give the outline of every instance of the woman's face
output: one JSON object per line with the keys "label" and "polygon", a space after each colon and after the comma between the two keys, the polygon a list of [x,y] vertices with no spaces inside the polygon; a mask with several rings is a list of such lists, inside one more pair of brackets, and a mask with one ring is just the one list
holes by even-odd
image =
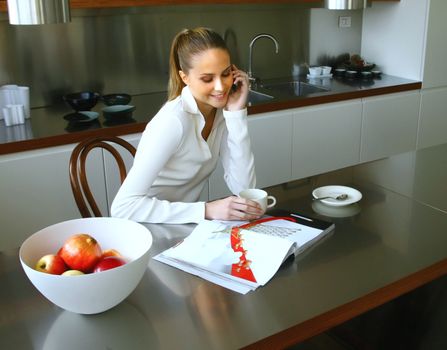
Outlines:
{"label": "woman's face", "polygon": [[232,67],[229,55],[224,49],[209,49],[201,53],[194,56],[191,63],[191,69],[186,73],[182,71],[179,72],[180,76],[185,84],[188,85],[198,105],[200,111],[205,115],[214,108],[222,108],[226,105],[233,82]]}

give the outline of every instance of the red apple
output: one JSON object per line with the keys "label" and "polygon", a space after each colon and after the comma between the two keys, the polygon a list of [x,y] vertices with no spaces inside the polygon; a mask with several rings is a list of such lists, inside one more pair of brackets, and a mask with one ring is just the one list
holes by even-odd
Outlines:
{"label": "red apple", "polygon": [[95,273],[111,269],[123,265],[127,262],[122,258],[114,256],[110,256],[108,257],[102,258],[96,265],[93,271]]}
{"label": "red apple", "polygon": [[108,257],[111,256],[122,257],[122,255],[115,249],[107,249],[102,252],[102,258]]}
{"label": "red apple", "polygon": [[94,267],[100,259],[102,255],[102,251],[98,242],[91,236],[87,234],[77,234],[72,236],[67,240],[59,251],[58,254],[69,268],[73,270],[78,270],[86,273],[91,272]]}
{"label": "red apple", "polygon": [[36,264],[35,269],[38,271],[50,274],[54,274],[58,275],[63,273],[63,272],[67,270],[67,267],[64,261],[60,256],[53,254],[48,254],[39,259],[37,263]]}

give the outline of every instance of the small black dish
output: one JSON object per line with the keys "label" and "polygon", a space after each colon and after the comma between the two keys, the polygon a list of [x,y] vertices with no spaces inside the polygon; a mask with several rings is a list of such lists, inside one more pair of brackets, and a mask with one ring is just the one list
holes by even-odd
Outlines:
{"label": "small black dish", "polygon": [[361,74],[362,79],[372,79],[373,75],[370,71],[363,71],[359,74]]}
{"label": "small black dish", "polygon": [[342,68],[336,68],[334,71],[335,76],[344,76],[346,72],[346,69]]}
{"label": "small black dish", "polygon": [[127,105],[129,104],[131,100],[131,96],[129,94],[121,93],[114,93],[112,94],[107,94],[102,96],[101,98],[104,103],[108,106],[117,105]]}
{"label": "small black dish", "polygon": [[383,73],[379,70],[372,70],[371,72],[373,76],[373,77],[377,78],[381,76],[382,74]]}
{"label": "small black dish", "polygon": [[100,97],[99,93],[93,92],[79,92],[67,94],[63,96],[63,100],[72,108],[76,111],[88,111],[96,105]]}
{"label": "small black dish", "polygon": [[345,76],[348,78],[352,78],[351,79],[358,77],[358,72],[353,70],[348,70],[345,72]]}
{"label": "small black dish", "polygon": [[122,119],[130,119],[132,116],[134,109],[135,111],[135,106],[129,105],[111,105],[113,106],[108,106],[103,108],[102,111],[105,119],[108,120],[114,120],[114,121]]}

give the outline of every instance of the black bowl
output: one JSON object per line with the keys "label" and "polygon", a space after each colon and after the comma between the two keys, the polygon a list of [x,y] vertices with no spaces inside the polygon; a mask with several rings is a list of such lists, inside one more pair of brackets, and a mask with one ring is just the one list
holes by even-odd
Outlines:
{"label": "black bowl", "polygon": [[117,121],[115,120],[129,119],[131,118],[134,110],[135,110],[135,106],[129,105],[114,105],[112,106],[108,106],[103,108],[102,111],[104,116],[106,120],[112,120]]}
{"label": "black bowl", "polygon": [[358,77],[358,72],[354,70],[347,70],[345,73],[345,77],[350,78],[348,79],[353,79]]}
{"label": "black bowl", "polygon": [[129,94],[121,93],[116,93],[112,94],[107,94],[102,96],[101,98],[104,103],[108,106],[117,105],[128,105],[131,100],[131,96]]}
{"label": "black bowl", "polygon": [[63,96],[63,100],[72,108],[76,111],[88,111],[96,105],[100,97],[99,93],[93,92],[80,92],[74,93],[67,94]]}

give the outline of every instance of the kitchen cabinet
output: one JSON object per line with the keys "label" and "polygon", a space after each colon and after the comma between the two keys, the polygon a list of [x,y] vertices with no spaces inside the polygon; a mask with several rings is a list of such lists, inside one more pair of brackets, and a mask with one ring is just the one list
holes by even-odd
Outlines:
{"label": "kitchen cabinet", "polygon": [[254,115],[249,117],[248,124],[252,147],[255,159],[255,163],[257,178],[257,186],[262,188],[275,185],[289,181],[291,177],[291,167],[292,131],[292,124],[293,110],[286,110],[274,112]]}
{"label": "kitchen cabinet", "polygon": [[[393,94],[251,115],[247,118],[257,174],[257,187],[267,187],[383,157],[415,148],[420,100],[420,91]],[[2,195],[0,219],[5,229],[0,237],[0,250],[16,247],[30,234],[53,223],[80,217],[69,183],[68,164],[74,145],[67,145],[16,153],[0,156],[0,171],[2,175],[0,190]],[[100,148],[90,153],[87,165],[88,178],[95,196],[103,213],[108,213],[112,201],[120,185],[114,159]],[[442,132],[446,122],[443,104],[447,99],[447,88],[423,91],[421,125],[419,137],[421,145],[440,142],[446,136]],[[200,198],[205,201],[230,195],[223,178],[223,170],[220,164],[210,178]],[[141,137],[141,133],[122,136],[136,147]],[[129,169],[133,161],[131,156],[122,152]]]}
{"label": "kitchen cabinet", "polygon": [[[0,156],[0,171],[1,175],[0,188],[1,197],[0,212],[0,221],[2,225],[2,231],[0,235],[0,251],[13,248],[19,246],[29,235],[42,228],[57,222],[81,217],[73,197],[69,181],[68,163],[74,145],[68,145],[38,150]],[[99,152],[94,152],[88,157],[87,170],[92,189],[102,210],[106,207],[106,198],[102,165],[98,170],[97,164],[103,164]]]}
{"label": "kitchen cabinet", "polygon": [[292,161],[292,179],[298,179],[356,164],[359,163],[362,104],[360,99],[347,102],[340,102],[327,104],[316,107],[311,107],[296,109],[293,118],[293,138]]}
{"label": "kitchen cabinet", "polygon": [[422,101],[417,146],[419,148],[430,146],[443,142],[447,133],[447,124],[445,120],[446,100],[444,91],[447,87],[447,72],[445,65],[447,58],[447,47],[444,43],[447,30],[447,23],[444,16],[447,11],[447,2],[443,0],[408,0],[394,6],[387,6],[378,4],[367,10],[363,19],[362,48],[362,55],[379,64],[381,69],[386,73],[421,80],[422,84]]}
{"label": "kitchen cabinet", "polygon": [[447,31],[447,23],[445,20],[445,15],[447,12],[447,1],[443,0],[431,0],[429,4],[429,12],[426,38],[425,59],[424,65],[423,88],[427,88],[447,86],[447,71],[446,67],[447,55],[447,45],[442,44],[445,40],[445,34]]}
{"label": "kitchen cabinet", "polygon": [[431,146],[447,142],[447,85],[446,87],[433,89],[424,89],[421,93],[421,101],[420,118],[418,134],[418,148],[430,147]]}
{"label": "kitchen cabinet", "polygon": [[[291,175],[292,124],[292,116],[293,112],[290,110],[280,111],[253,115],[248,117],[248,125],[252,148],[254,155],[257,180],[257,187],[262,188],[290,181]],[[209,179],[209,196],[210,200],[227,196],[231,194],[223,179],[223,168],[219,161],[218,167]]]}
{"label": "kitchen cabinet", "polygon": [[363,99],[362,131],[361,132],[361,148],[360,161],[365,162],[416,149],[416,140],[418,125],[420,102],[420,91],[416,92],[391,94],[384,96],[371,97]]}

